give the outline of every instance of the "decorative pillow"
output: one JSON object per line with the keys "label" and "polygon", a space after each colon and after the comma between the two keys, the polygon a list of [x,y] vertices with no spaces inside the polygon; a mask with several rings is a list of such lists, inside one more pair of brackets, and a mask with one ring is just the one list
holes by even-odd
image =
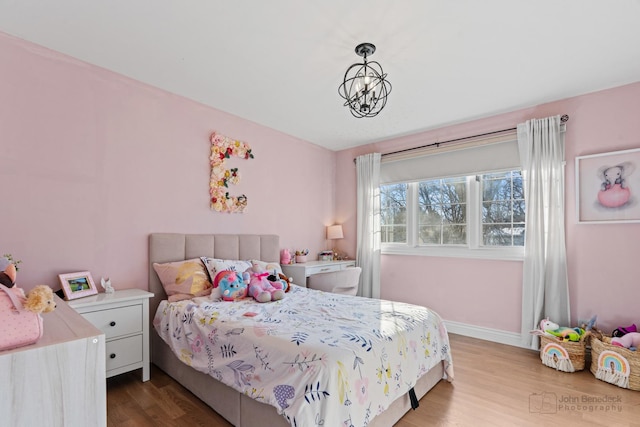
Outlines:
{"label": "decorative pillow", "polygon": [[208,278],[206,269],[200,259],[195,258],[189,260],[166,263],[162,264],[154,263],[153,266],[163,286],[168,297],[169,301],[175,301],[192,298],[196,296],[202,296],[210,294],[212,285]]}
{"label": "decorative pillow", "polygon": [[271,274],[273,274],[275,269],[276,275],[283,274],[283,272],[281,266],[278,262],[267,262],[259,260],[249,260],[250,264],[254,263],[255,262],[261,269],[270,273]]}
{"label": "decorative pillow", "polygon": [[207,270],[211,282],[212,284],[218,272],[223,271],[233,271],[241,273],[247,270],[247,268],[251,267],[251,263],[249,261],[239,260],[225,260],[212,258],[200,257]]}
{"label": "decorative pillow", "polygon": [[209,280],[212,284],[216,275],[215,268],[214,262],[215,264],[216,259],[210,258],[201,255],[200,259],[204,265]]}

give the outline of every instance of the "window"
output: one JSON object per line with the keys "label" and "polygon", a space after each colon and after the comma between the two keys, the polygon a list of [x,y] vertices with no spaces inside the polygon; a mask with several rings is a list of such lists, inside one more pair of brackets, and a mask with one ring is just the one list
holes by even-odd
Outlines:
{"label": "window", "polygon": [[466,178],[453,178],[426,181],[417,183],[418,197],[418,244],[434,244],[438,245],[455,244],[465,244],[467,240],[466,231],[467,220],[466,185]]}
{"label": "window", "polygon": [[407,231],[407,190],[408,184],[404,183],[387,185],[380,187],[380,206],[381,214],[380,218],[381,230],[381,243],[406,243]]}
{"label": "window", "polygon": [[482,175],[482,241],[485,246],[524,246],[525,206],[522,177],[520,171],[507,172]]}
{"label": "window", "polygon": [[381,240],[383,253],[400,253],[442,256],[454,256],[511,259],[520,259],[523,255],[525,216],[525,206],[522,177],[519,169],[468,176],[432,179],[416,182],[385,184],[380,187],[381,231]]}

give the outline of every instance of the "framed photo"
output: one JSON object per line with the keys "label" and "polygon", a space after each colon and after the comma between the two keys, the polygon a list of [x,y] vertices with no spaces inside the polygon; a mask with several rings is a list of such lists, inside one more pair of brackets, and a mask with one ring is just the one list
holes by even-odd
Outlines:
{"label": "framed photo", "polygon": [[92,295],[97,294],[97,289],[91,275],[87,270],[82,272],[64,274],[60,274],[59,277],[65,297],[65,300],[69,300]]}
{"label": "framed photo", "polygon": [[578,223],[621,223],[640,222],[640,169],[640,148],[634,149],[576,157],[575,161],[576,181],[576,210]]}

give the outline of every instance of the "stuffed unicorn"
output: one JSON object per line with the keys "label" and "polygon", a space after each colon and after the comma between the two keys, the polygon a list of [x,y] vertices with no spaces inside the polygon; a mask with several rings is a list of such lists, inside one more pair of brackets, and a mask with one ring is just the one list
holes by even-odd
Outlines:
{"label": "stuffed unicorn", "polygon": [[252,261],[252,266],[244,271],[249,274],[250,278],[249,285],[249,293],[257,302],[265,302],[279,300],[284,297],[284,287],[281,282],[270,282],[268,279],[270,273],[262,269],[258,263]]}
{"label": "stuffed unicorn", "polygon": [[542,335],[553,336],[559,338],[563,341],[580,341],[580,339],[585,332],[585,330],[581,328],[575,327],[577,328],[561,327],[547,318],[542,320],[541,321],[538,330],[531,331],[532,334],[538,335]]}

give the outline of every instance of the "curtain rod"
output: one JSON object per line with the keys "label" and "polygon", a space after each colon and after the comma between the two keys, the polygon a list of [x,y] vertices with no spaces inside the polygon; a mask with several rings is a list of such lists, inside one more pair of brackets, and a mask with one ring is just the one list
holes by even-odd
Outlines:
{"label": "curtain rod", "polygon": [[[463,141],[469,139],[492,135],[505,132],[517,130],[517,126],[512,128],[510,128],[489,132],[475,135],[453,139],[445,141],[437,142],[432,143],[424,145],[381,154],[381,156],[391,155],[426,148],[434,146],[438,147],[442,144],[445,144],[453,142]],[[569,119],[569,115],[565,114],[561,116],[561,123],[566,123]],[[356,159],[354,159],[355,164]]]}

